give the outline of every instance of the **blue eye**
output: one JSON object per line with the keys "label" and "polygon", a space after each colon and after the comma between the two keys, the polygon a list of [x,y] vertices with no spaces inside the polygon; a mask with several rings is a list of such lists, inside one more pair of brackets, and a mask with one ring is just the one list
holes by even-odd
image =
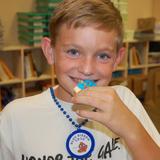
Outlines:
{"label": "blue eye", "polygon": [[67,54],[70,56],[74,57],[78,57],[79,55],[79,54],[78,50],[74,49],[69,49],[68,51],[67,49]]}
{"label": "blue eye", "polygon": [[103,60],[101,61],[105,61],[109,59],[111,57],[107,54],[105,53],[101,53],[98,55],[98,59]]}

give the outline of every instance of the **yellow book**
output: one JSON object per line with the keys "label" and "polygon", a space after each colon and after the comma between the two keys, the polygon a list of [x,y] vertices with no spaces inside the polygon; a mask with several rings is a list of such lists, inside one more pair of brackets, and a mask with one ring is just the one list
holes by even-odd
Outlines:
{"label": "yellow book", "polygon": [[3,68],[1,62],[0,64],[0,77],[1,81],[5,81],[11,79],[9,77]]}
{"label": "yellow book", "polygon": [[131,62],[131,65],[139,65],[140,63],[139,57],[136,47],[132,47],[130,50],[130,54],[131,60],[130,58]]}
{"label": "yellow book", "polygon": [[1,65],[6,73],[8,75],[9,79],[14,79],[15,78],[13,74],[9,68],[4,62],[5,61],[0,60]]}

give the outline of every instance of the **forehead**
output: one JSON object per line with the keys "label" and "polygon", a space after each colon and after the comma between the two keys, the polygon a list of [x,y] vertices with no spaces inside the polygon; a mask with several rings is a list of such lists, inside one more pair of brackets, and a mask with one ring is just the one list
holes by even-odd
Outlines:
{"label": "forehead", "polygon": [[89,26],[74,28],[73,26],[69,27],[66,25],[62,25],[60,29],[59,28],[59,33],[57,39],[58,41],[69,44],[70,43],[77,43],[80,45],[84,46],[88,45],[95,48],[96,47],[106,47],[106,46],[112,50],[116,48],[117,44],[117,34],[114,30],[110,31],[109,31],[106,29],[102,29],[98,28],[95,26]]}

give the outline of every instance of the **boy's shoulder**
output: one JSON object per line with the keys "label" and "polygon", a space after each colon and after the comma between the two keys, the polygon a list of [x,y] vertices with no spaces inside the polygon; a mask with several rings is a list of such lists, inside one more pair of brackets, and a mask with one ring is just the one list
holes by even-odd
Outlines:
{"label": "boy's shoulder", "polygon": [[121,85],[114,85],[116,86],[111,86],[116,92],[122,101],[130,108],[130,105],[132,109],[133,104],[137,104],[137,108],[139,106],[141,106],[141,104],[136,96],[128,87]]}
{"label": "boy's shoulder", "polygon": [[6,105],[2,111],[3,113],[3,111],[6,112],[14,113],[18,111],[18,112],[21,111],[19,112],[24,111],[22,112],[32,109],[42,106],[44,106],[47,102],[48,104],[49,97],[51,96],[48,96],[50,93],[48,88],[47,90],[42,92],[42,93],[35,95],[27,97],[19,98],[12,101],[7,105]]}
{"label": "boy's shoulder", "polygon": [[119,94],[124,94],[122,95],[126,94],[134,96],[134,93],[127,87],[123,85],[113,85],[115,86],[110,86]]}

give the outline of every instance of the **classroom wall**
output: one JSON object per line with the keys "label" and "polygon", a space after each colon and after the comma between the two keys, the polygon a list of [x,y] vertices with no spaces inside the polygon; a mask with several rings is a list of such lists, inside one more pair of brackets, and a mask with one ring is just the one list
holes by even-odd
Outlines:
{"label": "classroom wall", "polygon": [[158,21],[160,22],[160,13],[159,8],[160,10],[160,0],[154,0],[153,5],[153,15],[157,20]]}
{"label": "classroom wall", "polygon": [[[33,11],[35,6],[34,0],[15,0],[11,2],[10,0],[0,0],[0,17],[4,26],[4,40],[6,44],[16,44],[18,43],[17,34],[17,29],[16,12],[18,12],[23,11],[21,12],[29,11]],[[136,29],[136,26],[137,18],[142,17],[150,17],[154,15],[159,15],[158,9],[159,11],[158,5],[160,0],[128,0],[128,21],[127,28],[130,29]],[[157,3],[156,4],[156,5],[153,4]]]}
{"label": "classroom wall", "polygon": [[136,29],[137,19],[140,18],[144,18],[153,16],[153,4],[154,0],[128,0],[128,23],[127,28],[130,29],[134,29],[132,30]]}
{"label": "classroom wall", "polygon": [[8,0],[0,0],[0,18],[3,24],[4,28],[4,40],[6,44],[16,44],[18,43],[17,34],[17,25],[16,16],[16,12],[19,12],[32,11],[32,10],[34,7],[34,0],[12,0],[14,1]]}

